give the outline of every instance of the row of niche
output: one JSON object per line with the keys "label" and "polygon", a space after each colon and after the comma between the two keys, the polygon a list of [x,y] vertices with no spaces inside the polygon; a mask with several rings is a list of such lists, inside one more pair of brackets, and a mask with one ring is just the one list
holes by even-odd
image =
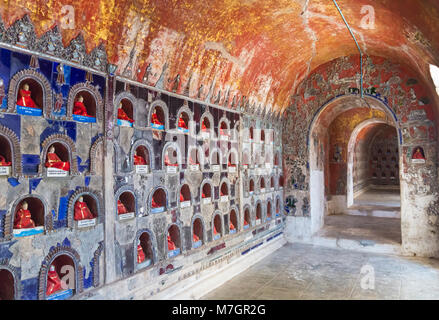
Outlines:
{"label": "row of niche", "polygon": [[[260,176],[259,179],[255,177],[249,177],[245,184],[246,186],[246,193],[250,195],[278,190],[284,188],[284,179],[282,174],[278,175],[280,176],[271,175],[267,180],[264,176]],[[258,180],[256,186],[258,188],[255,188],[255,180]],[[277,181],[274,180],[277,179]]]}
{"label": "row of niche", "polygon": [[[202,216],[198,214],[194,215],[192,219],[189,238],[182,237],[182,227],[177,223],[173,223],[167,226],[164,246],[165,256],[169,259],[182,254],[184,250],[188,250],[201,248],[209,241],[217,241],[227,234],[232,235],[268,222],[275,218],[280,216],[280,200],[278,197],[274,213],[271,201],[267,202],[265,209],[260,201],[253,210],[248,204],[244,208],[244,215],[242,224],[238,209],[234,206],[226,216],[219,211],[215,212],[211,223],[210,236],[208,236],[206,225]],[[40,272],[40,299],[55,300],[69,299],[82,290],[81,282],[83,278],[81,274],[82,268],[79,255],[74,249],[66,250],[61,249],[47,261],[43,263],[42,272]],[[136,272],[146,270],[158,263],[157,240],[152,230],[142,229],[137,232],[133,245],[133,259]],[[0,264],[0,300],[12,300],[20,298],[18,294],[20,285],[17,272],[11,267]],[[63,285],[64,275],[73,271],[74,277],[69,279],[69,284],[67,288]],[[190,242],[184,245],[184,239],[190,239]]]}
{"label": "row of niche", "polygon": [[[61,93],[53,94],[50,83],[43,74],[33,69],[25,69],[14,75],[10,80],[10,84],[15,84],[15,88],[10,88],[8,92],[8,105],[7,112],[17,112],[18,114],[32,116],[43,116],[49,118],[56,118],[55,114],[60,111],[64,103],[63,96]],[[86,82],[78,83],[70,88],[67,101],[66,113],[65,118],[69,120],[74,120],[79,122],[94,123],[103,120],[103,110],[104,104],[102,96],[97,86],[93,86],[90,82]]]}
{"label": "row of niche", "polygon": [[[16,112],[23,115],[52,117],[54,111],[59,111],[63,104],[62,95],[58,94],[56,98],[52,98],[50,84],[43,74],[30,69],[18,73],[10,80],[17,83],[15,90],[9,90],[8,97],[8,112]],[[88,82],[75,84],[70,90],[67,105],[66,118],[80,122],[94,123],[103,119],[104,103],[99,90]],[[133,126],[137,118],[134,108],[136,99],[130,92],[123,92],[115,98],[115,122],[122,126]],[[140,127],[147,127],[158,130],[169,130],[169,115],[166,103],[161,100],[155,100],[149,109],[147,119]],[[195,133],[192,111],[186,106],[182,106],[178,112],[175,128],[184,133]],[[265,143],[273,143],[276,132],[272,129],[255,129],[246,127],[245,141]],[[213,127],[214,121],[211,113],[207,111],[201,116],[199,136],[204,139],[216,139]],[[239,129],[230,127],[230,121],[224,116],[219,120],[218,135],[219,139],[237,141]],[[256,140],[254,131],[258,133]]]}
{"label": "row of niche", "polygon": [[[66,135],[62,134],[53,134],[45,139],[41,144],[40,163],[38,167],[37,174],[48,177],[65,177],[71,174],[75,175],[79,174],[78,167],[76,145],[74,141]],[[0,176],[17,176],[22,175],[22,161],[21,156],[20,143],[18,138],[13,131],[0,125]],[[90,151],[90,162],[89,166],[91,174],[94,174],[95,168],[99,160],[97,154],[98,148],[102,142],[102,138],[97,138],[91,146]]]}
{"label": "row of niche", "polygon": [[[120,221],[133,218],[139,214],[145,215],[152,213],[159,213],[171,210],[169,198],[169,194],[166,189],[160,186],[155,187],[148,197],[147,204],[148,213],[142,212],[137,213],[143,209],[137,210],[138,205],[136,194],[131,186],[123,186],[114,194],[117,201],[117,211]],[[210,179],[203,180],[199,189],[199,194],[196,196],[193,195],[188,184],[184,183],[179,187],[176,199],[174,199],[177,207],[182,208],[190,207],[197,203],[205,205],[215,202],[228,202],[236,197],[233,193],[228,179],[225,176],[221,181],[217,191]],[[256,193],[272,192],[275,188],[275,181],[273,175],[270,179],[270,186],[265,190],[265,178],[261,176],[259,184],[261,188]],[[278,176],[278,188],[283,188],[283,176]],[[250,189],[253,185],[253,177],[250,181]],[[253,191],[249,191],[249,195],[253,195]]]}
{"label": "row of niche", "polygon": [[[135,109],[137,99],[131,93],[124,91],[119,94],[115,99],[114,106],[115,104],[116,124],[120,126],[143,128],[150,128],[161,131],[166,131],[170,130],[169,115],[167,104],[162,100],[156,100],[152,102],[149,109],[139,107]],[[208,139],[213,139],[238,141],[239,135],[239,122],[236,123],[234,128],[231,128],[230,120],[224,116],[220,119],[217,131],[214,130],[214,117],[207,109],[200,118],[198,134],[198,138],[203,140]],[[194,119],[193,113],[187,105],[183,105],[177,113],[174,129],[179,132],[193,136],[197,136],[196,131],[196,123]],[[274,137],[276,133],[273,129],[268,128],[264,129],[255,129],[252,127],[244,129],[244,139],[248,142],[254,142],[270,144],[274,142]]]}
{"label": "row of niche", "polygon": [[[220,148],[213,148],[211,153],[209,148],[205,148],[204,152],[202,146],[193,146],[188,148],[187,161],[183,162],[181,151],[177,142],[168,142],[163,148],[161,159],[161,169],[171,173],[177,172],[178,170],[189,169],[197,171],[206,169],[216,171],[225,171],[236,172],[239,162],[238,151],[234,147],[228,151],[227,159],[225,159]],[[119,168],[119,164],[115,163],[115,171],[133,171],[134,168],[136,173],[149,173],[154,170],[159,170],[151,159],[155,159],[151,145],[145,140],[138,140],[132,146],[128,156],[122,161],[123,169]],[[280,152],[276,152],[273,160],[273,153],[268,153],[264,156],[266,168],[277,167],[280,165]],[[248,153],[244,153],[242,160],[242,166],[245,168],[256,165],[254,161],[253,162]],[[116,154],[120,153],[116,146]],[[115,159],[120,159],[120,157],[115,157]]]}

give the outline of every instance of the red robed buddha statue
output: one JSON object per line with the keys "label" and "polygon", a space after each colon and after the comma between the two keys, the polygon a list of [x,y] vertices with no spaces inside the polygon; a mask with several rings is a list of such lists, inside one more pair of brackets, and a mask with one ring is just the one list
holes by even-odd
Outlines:
{"label": "red robed buddha statue", "polygon": [[50,167],[60,169],[64,171],[68,171],[70,170],[70,166],[69,162],[65,162],[61,161],[61,160],[55,152],[55,147],[51,146],[47,154],[47,160],[45,164],[45,166],[49,168]]}
{"label": "red robed buddha statue", "polygon": [[155,108],[152,114],[151,122],[156,125],[162,125],[164,124],[160,122],[157,115],[156,110]]}
{"label": "red robed buddha statue", "polygon": [[80,196],[78,200],[76,202],[74,206],[74,218],[75,220],[79,220],[94,219],[94,217],[87,205],[84,201],[82,196]]}
{"label": "red robed buddha statue", "polygon": [[35,224],[31,217],[31,213],[28,209],[28,204],[25,200],[22,204],[20,209],[16,212],[14,222],[14,229],[35,228]]}
{"label": "red robed buddha statue", "polygon": [[158,208],[162,206],[157,203],[156,202],[154,199],[154,197],[153,197],[151,202],[151,206],[154,208]]}
{"label": "red robed buddha statue", "polygon": [[123,109],[122,107],[122,103],[121,103],[118,109],[118,119],[128,121],[131,123],[134,123],[134,120],[129,117]]}
{"label": "red robed buddha statue", "polygon": [[215,226],[214,227],[214,235],[217,235],[218,233]]}
{"label": "red robed buddha statue", "polygon": [[137,263],[139,264],[143,262],[144,260],[145,262],[145,254],[142,247],[140,243],[140,241],[138,241],[137,250]]}
{"label": "red robed buddha statue", "polygon": [[84,100],[82,96],[79,96],[76,102],[74,103],[73,114],[78,115],[90,117],[87,112],[87,109],[83,102]]}
{"label": "red robed buddha statue", "polygon": [[46,291],[46,295],[49,296],[53,294],[62,289],[61,280],[55,269],[56,268],[52,265],[51,265],[48,273]]}
{"label": "red robed buddha statue", "polygon": [[188,129],[187,125],[185,121],[181,115],[178,121],[178,126],[179,128]]}
{"label": "red robed buddha statue", "polygon": [[235,227],[232,222],[230,222],[229,227],[230,230],[235,230]]}
{"label": "red robed buddha statue", "polygon": [[175,244],[174,243],[171,239],[170,235],[168,234],[167,238],[168,246],[168,250],[175,250],[176,248]]}
{"label": "red robed buddha statue", "polygon": [[144,158],[143,157],[138,155],[137,152],[138,151],[135,151],[134,158],[134,165],[145,165],[147,164]]}
{"label": "red robed buddha statue", "polygon": [[11,162],[7,162],[5,158],[5,156],[4,158],[1,154],[0,156],[0,166],[10,166],[11,164]]}
{"label": "red robed buddha statue", "polygon": [[180,202],[184,202],[185,200],[181,192],[180,194]]}
{"label": "red robed buddha statue", "polygon": [[414,154],[413,155],[412,159],[420,159],[425,160],[425,158],[422,153],[420,148],[417,148]]}
{"label": "red robed buddha statue", "polygon": [[244,225],[247,226],[248,224],[247,220],[244,220]]}
{"label": "red robed buddha statue", "polygon": [[124,214],[128,213],[128,211],[124,204],[119,200],[117,202],[117,208],[118,214]]}
{"label": "red robed buddha statue", "polygon": [[206,126],[204,121],[202,122],[202,126],[201,130],[204,131],[208,131],[207,127]]}
{"label": "red robed buddha statue", "polygon": [[194,233],[193,234],[193,240],[194,242],[198,242],[200,240],[198,236]]}
{"label": "red robed buddha statue", "polygon": [[26,82],[21,89],[19,91],[19,95],[16,104],[20,106],[27,107],[36,108],[40,108],[36,104],[31,97],[31,91],[29,90],[29,86]]}

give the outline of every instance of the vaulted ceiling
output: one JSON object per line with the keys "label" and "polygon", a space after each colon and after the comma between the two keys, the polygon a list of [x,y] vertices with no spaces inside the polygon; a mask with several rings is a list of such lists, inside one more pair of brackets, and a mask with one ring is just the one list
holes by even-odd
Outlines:
{"label": "vaulted ceiling", "polygon": [[[117,74],[179,93],[188,92],[191,97],[216,100],[221,89],[220,102],[225,103],[227,92],[229,97],[228,103],[246,96],[252,103],[277,110],[287,107],[290,96],[305,77],[316,67],[335,58],[358,53],[356,46],[332,0],[56,0],[5,0],[0,2],[1,15],[6,28],[25,15],[29,15],[39,36],[58,24],[65,45],[81,33],[85,39],[88,52],[103,42],[106,49],[110,63],[117,65]],[[439,64],[439,2],[435,0],[338,0],[339,5],[352,28],[365,55],[381,56],[405,65],[415,71],[425,81],[429,82],[428,63]],[[69,22],[68,17],[74,17],[74,25]]]}

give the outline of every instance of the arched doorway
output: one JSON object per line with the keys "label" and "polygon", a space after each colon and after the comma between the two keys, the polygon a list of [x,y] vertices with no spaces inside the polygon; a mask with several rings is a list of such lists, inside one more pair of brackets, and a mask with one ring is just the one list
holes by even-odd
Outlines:
{"label": "arched doorway", "polygon": [[[401,243],[400,194],[399,184],[400,164],[399,148],[401,139],[395,115],[384,103],[375,98],[366,96],[367,103],[354,96],[343,96],[333,100],[319,110],[311,124],[308,139],[309,152],[310,180],[311,234],[318,237],[355,240],[371,240],[375,242],[395,245],[399,247]],[[389,161],[380,159],[381,164],[373,160],[373,155],[381,149],[385,153],[389,152]],[[380,179],[374,182],[373,175],[378,174],[376,168],[380,165],[386,169],[379,171]],[[379,220],[385,217],[393,220]]]}

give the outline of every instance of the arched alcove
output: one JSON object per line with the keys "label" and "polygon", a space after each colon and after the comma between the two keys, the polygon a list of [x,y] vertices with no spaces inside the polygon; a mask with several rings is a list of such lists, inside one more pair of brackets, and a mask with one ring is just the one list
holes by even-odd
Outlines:
{"label": "arched alcove", "polygon": [[98,110],[101,106],[98,101],[96,97],[95,88],[89,89],[88,84],[83,87],[78,87],[70,90],[77,92],[73,95],[72,109],[71,111],[73,119],[79,122],[95,122],[98,117],[98,111],[100,116],[99,120],[101,119],[100,110]]}
{"label": "arched alcove", "polygon": [[152,237],[148,231],[143,231],[137,239],[137,243],[135,253],[135,257],[136,261],[137,269],[145,268],[154,264],[154,254],[153,250]]}
{"label": "arched alcove", "polygon": [[212,115],[209,111],[205,111],[201,117],[200,122],[199,137],[200,135],[201,139],[206,140],[211,138],[212,130],[214,124],[214,120]]}
{"label": "arched alcove", "polygon": [[136,201],[133,192],[129,191],[125,191],[120,194],[120,195],[117,202],[117,212],[119,216],[123,215],[123,218],[131,218],[135,216],[136,208]]}
{"label": "arched alcove", "polygon": [[228,140],[229,138],[229,125],[225,118],[219,121],[219,138],[222,140]]}
{"label": "arched alcove", "polygon": [[248,229],[252,225],[252,221],[249,207],[246,207],[244,210],[244,220],[243,227],[244,229]]}
{"label": "arched alcove", "polygon": [[279,216],[280,216],[281,210],[281,201],[279,197],[276,200],[276,217]]}
{"label": "arched alcove", "polygon": [[165,126],[167,122],[166,119],[166,115],[162,105],[157,105],[153,107],[152,106],[152,111],[149,120],[150,126],[154,129],[161,130],[165,130]]}
{"label": "arched alcove", "polygon": [[166,210],[167,206],[167,195],[164,189],[162,188],[158,188],[153,191],[150,201],[151,214],[152,213],[158,213],[163,212]]}
{"label": "arched alcove", "polygon": [[78,195],[74,204],[73,213],[73,218],[76,222],[76,226],[79,228],[82,228],[95,226],[99,211],[99,207],[98,202],[95,197],[88,193],[84,193]]}
{"label": "arched alcove", "polygon": [[264,129],[261,129],[260,134],[260,141],[261,143],[265,143],[265,133]]}
{"label": "arched alcove", "polygon": [[12,169],[13,155],[12,146],[9,140],[4,136],[0,134],[0,175],[4,175],[9,176],[12,172],[11,167]]}
{"label": "arched alcove", "polygon": [[249,193],[251,196],[254,192],[255,188],[254,183],[254,179],[252,178],[250,178],[249,183]]}
{"label": "arched alcove", "polygon": [[227,182],[225,181],[223,181],[220,186],[220,201],[223,202],[227,202],[229,199],[229,187]]}
{"label": "arched alcove", "polygon": [[201,247],[204,243],[204,230],[203,223],[200,217],[198,217],[193,220],[192,231],[192,248],[197,248]]}
{"label": "arched alcove", "polygon": [[45,212],[46,214],[45,206],[43,202],[39,197],[32,196],[22,198],[13,208],[13,233],[15,237],[21,237],[33,235],[45,232],[44,231],[45,221]]}
{"label": "arched alcove", "polygon": [[77,271],[75,263],[71,257],[67,254],[59,254],[51,263],[48,268],[45,286],[45,298],[48,300],[62,300],[67,299],[74,295],[77,289],[76,287],[77,279]]}
{"label": "arched alcove", "polygon": [[242,164],[244,168],[248,168],[248,167],[250,164],[250,153],[248,149],[244,149],[242,155]]}
{"label": "arched alcove", "polygon": [[235,209],[232,209],[230,212],[229,232],[231,234],[232,234],[236,233],[239,228],[239,226],[238,221],[239,221],[237,213]]}
{"label": "arched alcove", "polygon": [[179,202],[181,208],[191,207],[191,200],[192,199],[190,189],[188,184],[183,184],[180,189]]}
{"label": "arched alcove", "polygon": [[125,126],[132,127],[135,122],[134,117],[135,114],[132,100],[128,98],[122,98],[119,103],[117,107],[117,121],[116,121],[119,126]]}
{"label": "arched alcove", "polygon": [[0,301],[5,300],[15,300],[15,286],[14,275],[8,270],[0,267]]}
{"label": "arched alcove", "polygon": [[133,154],[133,163],[135,167],[135,171],[140,174],[149,173],[150,169],[150,158],[149,149],[144,145],[138,145],[135,150]]}
{"label": "arched alcove", "polygon": [[200,170],[200,165],[202,162],[202,156],[200,150],[196,147],[190,147],[188,153],[188,163],[187,161],[190,170],[192,171],[196,171]]}
{"label": "arched alcove", "polygon": [[162,164],[167,173],[176,173],[181,165],[181,158],[179,150],[175,144],[168,144],[163,150],[163,154],[162,156],[163,162]]}
{"label": "arched alcove", "polygon": [[260,189],[260,192],[263,193],[265,192],[265,187],[266,187],[265,183],[265,179],[266,178],[262,177],[261,176],[259,185]]}
{"label": "arched alcove", "polygon": [[273,191],[275,187],[275,183],[274,176],[271,176],[270,179],[270,190]]}
{"label": "arched alcove", "polygon": [[203,182],[201,189],[201,203],[203,204],[207,204],[211,203],[212,199],[212,185],[208,182]]}
{"label": "arched alcove", "polygon": [[262,222],[262,206],[260,202],[258,202],[256,206],[256,225],[263,223]]}
{"label": "arched alcove", "polygon": [[214,149],[211,154],[211,167],[212,171],[217,172],[221,171],[221,163],[222,165],[220,150],[218,149]]}
{"label": "arched alcove", "polygon": [[284,186],[284,177],[285,176],[281,175],[279,177],[279,188],[283,188]]}
{"label": "arched alcove", "polygon": [[66,144],[59,142],[55,142],[50,145],[47,149],[45,160],[46,173],[48,177],[63,177],[68,175],[70,171],[71,157],[71,153],[69,149]]}
{"label": "arched alcove", "polygon": [[253,142],[254,136],[254,130],[252,126],[249,128],[249,141],[252,142]]}
{"label": "arched alcove", "polygon": [[176,128],[180,131],[184,133],[189,133],[189,126],[191,122],[191,116],[189,116],[188,111],[183,110],[179,112],[177,119]]}
{"label": "arched alcove", "polygon": [[182,246],[180,229],[179,228],[175,223],[168,228],[166,243],[167,241],[166,249],[167,247],[167,256],[170,258],[180,254]]}
{"label": "arched alcove", "polygon": [[212,224],[212,236],[213,240],[217,240],[221,238],[223,232],[222,229],[222,222],[221,215],[217,213],[217,214],[214,215],[214,218]]}
{"label": "arched alcove", "polygon": [[266,221],[267,221],[271,220],[272,216],[272,206],[271,201],[267,201],[266,216]]}

